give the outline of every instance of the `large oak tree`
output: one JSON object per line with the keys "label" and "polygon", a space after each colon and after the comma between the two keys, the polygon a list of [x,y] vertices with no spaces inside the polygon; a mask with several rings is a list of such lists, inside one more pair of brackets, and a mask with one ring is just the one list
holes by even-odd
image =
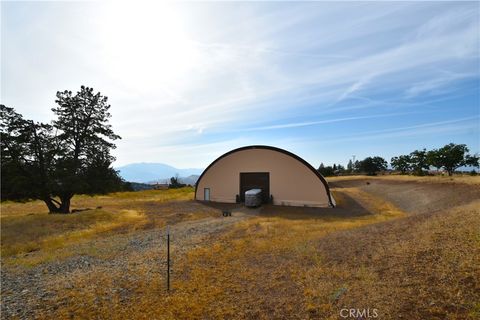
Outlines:
{"label": "large oak tree", "polygon": [[429,164],[434,166],[438,168],[444,168],[447,172],[450,177],[459,167],[466,166],[477,167],[480,165],[479,160],[479,156],[475,154],[473,155],[468,154],[469,148],[464,144],[459,144],[449,143],[443,147],[438,149],[433,150],[428,153]]}
{"label": "large oak tree", "polygon": [[406,174],[411,168],[412,166],[411,161],[411,157],[408,155],[399,155],[401,156],[391,158],[391,163],[392,167],[396,170],[399,170],[402,174]]}
{"label": "large oak tree", "polygon": [[113,141],[121,138],[113,132],[109,121],[110,117],[108,99],[99,92],[95,93],[92,88],[82,86],[80,90],[74,94],[70,91],[57,92],[56,107],[52,109],[57,118],[50,125],[25,119],[12,108],[1,105],[1,116],[0,127],[1,139],[2,199],[22,200],[27,199],[39,199],[45,202],[51,213],[70,213],[70,199],[76,194],[96,194],[119,190],[124,183],[111,166],[114,158],[109,152],[115,148]]}
{"label": "large oak tree", "polygon": [[377,156],[374,157],[368,157],[363,160],[359,162],[358,166],[360,170],[360,171],[364,172],[369,175],[375,175],[378,173],[377,172],[386,170],[388,164],[384,158]]}

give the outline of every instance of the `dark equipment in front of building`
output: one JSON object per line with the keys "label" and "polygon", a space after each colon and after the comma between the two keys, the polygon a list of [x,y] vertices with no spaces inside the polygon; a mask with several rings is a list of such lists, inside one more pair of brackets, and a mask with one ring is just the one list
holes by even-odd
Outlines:
{"label": "dark equipment in front of building", "polygon": [[251,189],[245,192],[245,206],[250,207],[257,207],[261,205],[263,201],[262,190],[260,189]]}

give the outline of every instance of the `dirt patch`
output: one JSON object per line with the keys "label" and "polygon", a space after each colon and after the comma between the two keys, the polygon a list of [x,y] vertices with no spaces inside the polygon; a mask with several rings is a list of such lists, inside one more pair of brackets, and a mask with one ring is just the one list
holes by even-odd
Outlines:
{"label": "dirt patch", "polygon": [[458,183],[418,183],[406,181],[371,179],[366,177],[361,179],[343,180],[329,183],[334,188],[340,190],[343,188],[355,187],[380,197],[392,203],[401,209],[410,213],[417,214],[449,209],[461,205],[467,204],[472,201],[480,199],[480,186]]}

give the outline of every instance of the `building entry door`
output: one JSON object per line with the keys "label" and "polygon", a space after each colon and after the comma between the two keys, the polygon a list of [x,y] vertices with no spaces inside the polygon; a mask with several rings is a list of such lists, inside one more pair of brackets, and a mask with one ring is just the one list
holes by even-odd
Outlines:
{"label": "building entry door", "polygon": [[245,202],[245,191],[252,189],[262,189],[262,197],[264,203],[268,203],[270,197],[269,178],[269,172],[247,172],[245,173],[240,173],[240,198],[241,202]]}

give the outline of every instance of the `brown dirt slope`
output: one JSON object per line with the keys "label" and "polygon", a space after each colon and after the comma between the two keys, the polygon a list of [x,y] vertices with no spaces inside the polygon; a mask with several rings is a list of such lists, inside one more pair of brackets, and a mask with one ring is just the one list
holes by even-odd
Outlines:
{"label": "brown dirt slope", "polygon": [[440,183],[430,182],[418,183],[410,181],[390,179],[392,180],[369,178],[360,179],[342,180],[330,182],[330,187],[338,189],[355,187],[364,191],[378,196],[392,203],[401,209],[410,213],[425,213],[449,209],[472,201],[480,198],[480,185],[457,183],[453,182],[449,183]]}

